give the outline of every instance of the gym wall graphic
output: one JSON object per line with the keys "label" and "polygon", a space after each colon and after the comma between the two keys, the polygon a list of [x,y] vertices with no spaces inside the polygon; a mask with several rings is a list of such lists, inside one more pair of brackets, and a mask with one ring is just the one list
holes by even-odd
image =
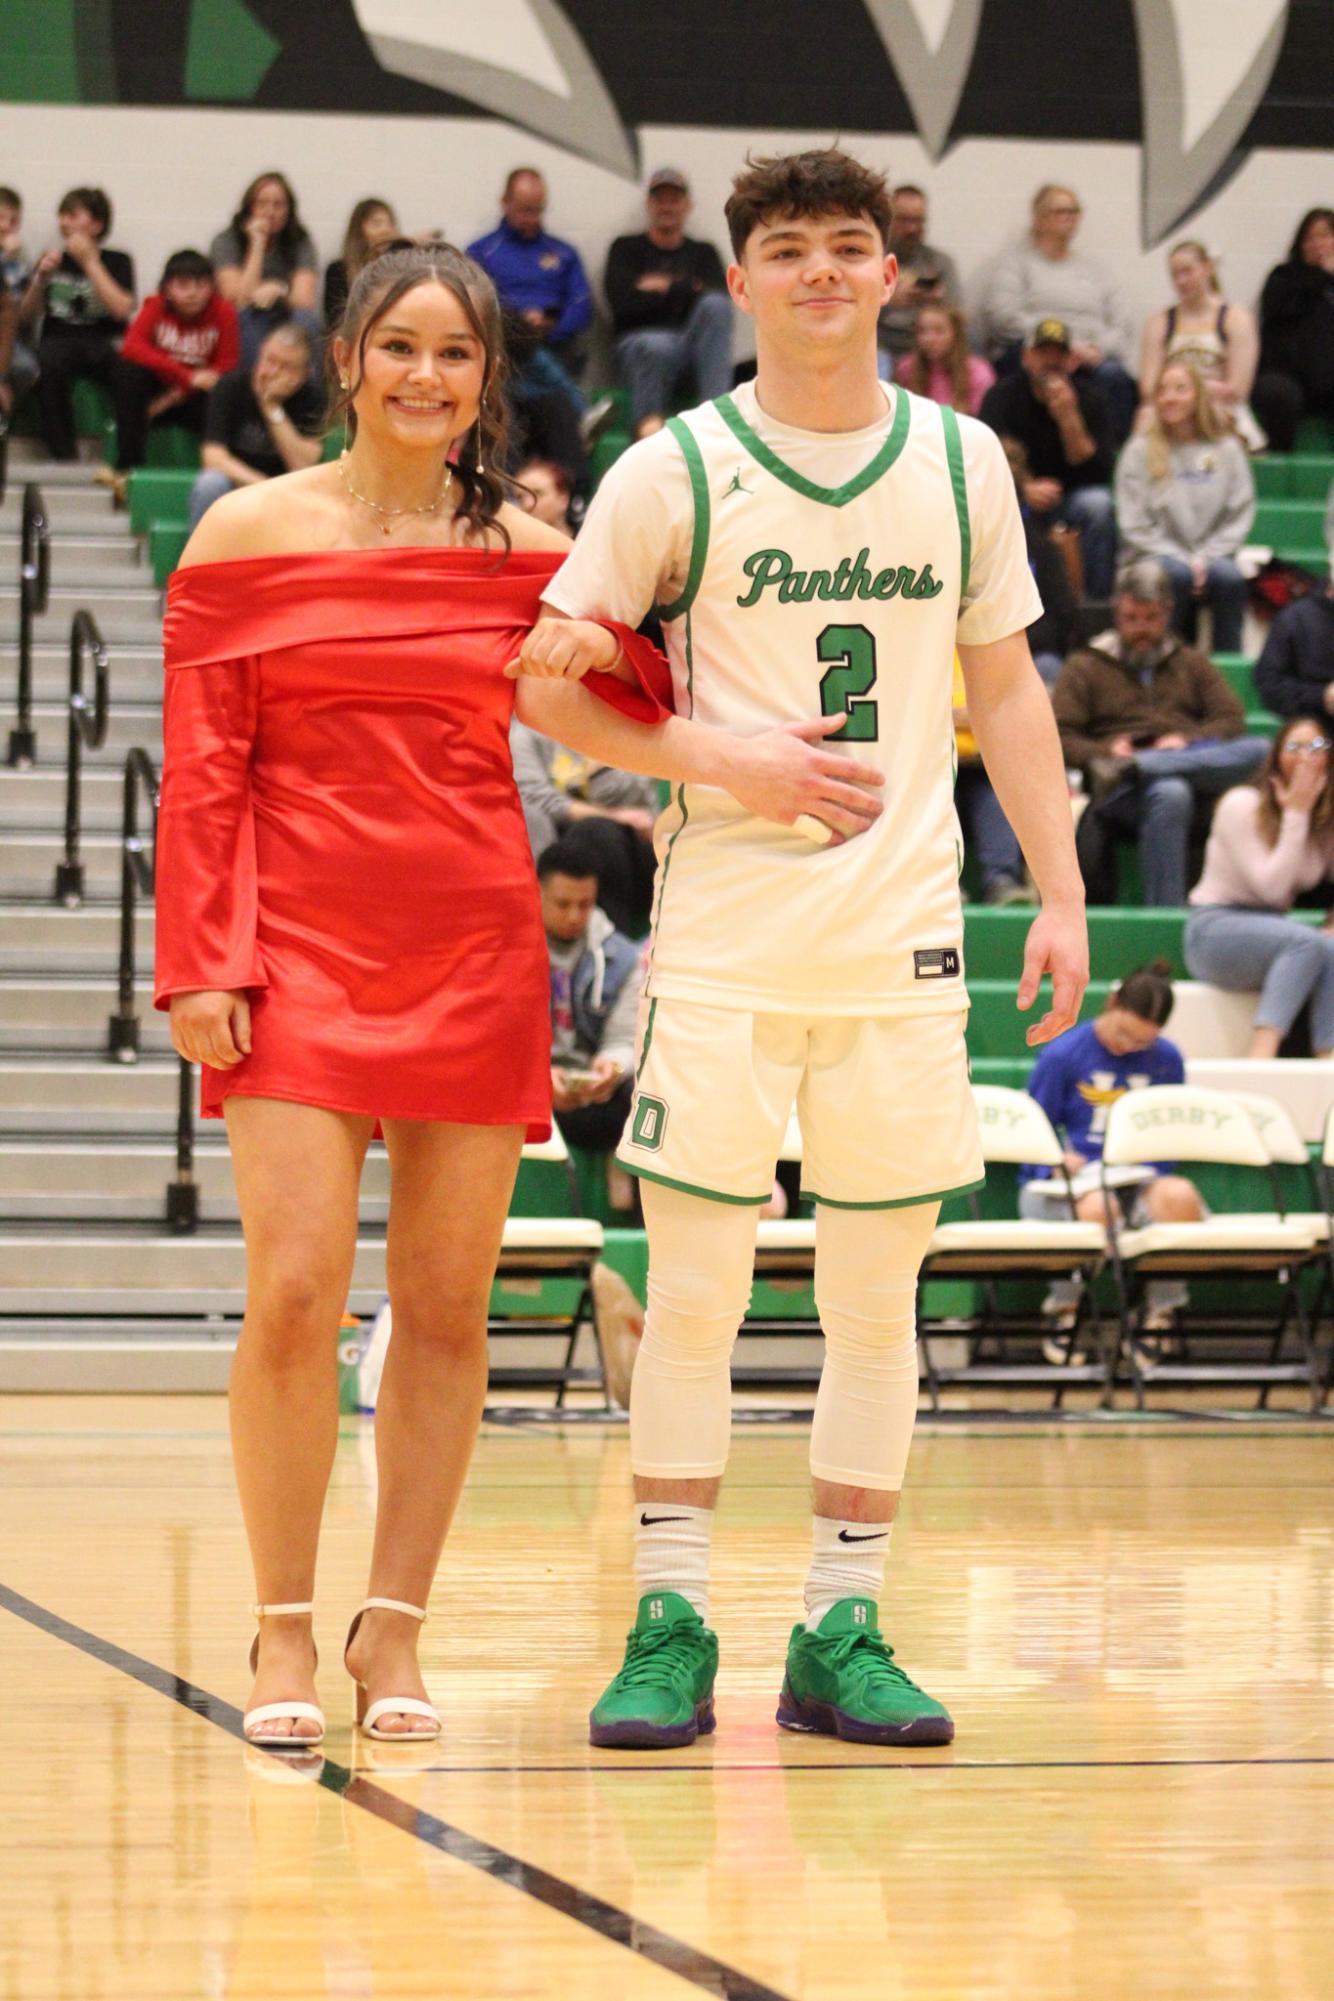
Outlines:
{"label": "gym wall graphic", "polygon": [[915,132],[934,160],[964,137],[1125,141],[1142,147],[1141,243],[1150,249],[1220,190],[1252,150],[1327,147],[1330,135],[1328,84],[1334,12],[1331,0],[721,0],[675,0],[654,10],[613,0],[223,0],[0,0],[0,100],[73,104],[246,105],[273,110],[495,116],[633,180],[639,174],[638,125]]}

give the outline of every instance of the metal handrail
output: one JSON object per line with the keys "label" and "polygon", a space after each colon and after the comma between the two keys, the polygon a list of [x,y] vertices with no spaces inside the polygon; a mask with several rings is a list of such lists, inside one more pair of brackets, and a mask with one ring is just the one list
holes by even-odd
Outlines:
{"label": "metal handrail", "polygon": [[[54,899],[68,909],[80,906],[85,895],[85,871],[81,857],[81,786],[83,749],[99,750],[106,741],[109,715],[110,679],[107,650],[93,615],[83,608],[75,613],[70,627],[67,762],[64,859],[55,868]],[[84,661],[91,655],[94,671],[94,695],[91,705],[83,690]]]}
{"label": "metal handrail", "polygon": [[50,566],[50,529],[43,496],[35,483],[28,481],[23,490],[19,585],[19,649],[15,728],[9,733],[8,764],[15,769],[30,769],[36,759],[36,734],[32,722],[32,620],[46,611],[49,600]]}
{"label": "metal handrail", "polygon": [[[108,1053],[111,1060],[132,1064],[138,1060],[140,1044],[135,992],[136,962],[135,925],[138,893],[151,897],[154,890],[154,868],[159,786],[156,768],[144,748],[136,746],[128,750],[125,761],[121,837],[122,852],[117,1012],[109,1020]],[[152,827],[146,838],[140,832],[139,808],[141,796],[147,803]]]}
{"label": "metal handrail", "polygon": [[[108,1052],[111,1061],[136,1063],[140,1052],[140,1030],[136,1006],[136,949],[135,926],[139,893],[151,898],[155,885],[155,847],[160,793],[157,770],[144,748],[130,748],[125,759],[121,838],[122,859],[117,1011],[109,1019]],[[165,1218],[174,1234],[190,1234],[199,1226],[198,1190],[194,1175],[194,1069],[186,1059],[179,1058],[175,1172],[166,1189]],[[140,832],[140,799],[147,802],[151,825],[147,836]]]}

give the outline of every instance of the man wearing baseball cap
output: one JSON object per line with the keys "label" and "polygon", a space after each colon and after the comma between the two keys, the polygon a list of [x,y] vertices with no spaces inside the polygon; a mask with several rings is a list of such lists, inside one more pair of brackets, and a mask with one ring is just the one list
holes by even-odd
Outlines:
{"label": "man wearing baseball cap", "polygon": [[689,185],[680,170],[663,165],[650,176],[646,195],[647,229],[615,240],[610,248],[603,285],[613,321],[617,378],[630,393],[632,425],[637,438],[661,428],[677,394],[693,379],[695,400],[711,400],[732,388],[732,309],[722,264],[714,245],[684,234],[691,206]]}
{"label": "man wearing baseball cap", "polygon": [[1087,375],[1076,375],[1070,328],[1064,320],[1048,315],[1035,322],[1022,350],[1022,368],[998,380],[982,401],[979,416],[1004,439],[1013,439],[1025,450],[1029,471],[1021,486],[1021,499],[1033,514],[1064,523],[1079,532],[1086,598],[1109,599],[1114,575],[1116,531],[1110,482],[1114,455],[1105,400]]}

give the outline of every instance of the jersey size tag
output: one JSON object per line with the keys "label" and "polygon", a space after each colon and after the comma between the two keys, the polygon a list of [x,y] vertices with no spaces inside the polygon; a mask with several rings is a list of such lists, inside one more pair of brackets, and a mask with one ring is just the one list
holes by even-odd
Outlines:
{"label": "jersey size tag", "polygon": [[958,949],[953,947],[914,951],[915,979],[936,979],[957,977],[960,972],[960,957]]}

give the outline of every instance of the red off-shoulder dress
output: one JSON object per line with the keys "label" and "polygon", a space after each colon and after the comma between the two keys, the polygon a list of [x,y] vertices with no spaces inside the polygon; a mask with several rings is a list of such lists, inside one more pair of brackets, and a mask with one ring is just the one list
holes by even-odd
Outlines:
{"label": "red off-shoulder dress", "polygon": [[[165,757],[157,840],[156,1006],[182,991],[246,989],[252,1006],[252,1054],[228,1071],[202,1069],[202,1113],[217,1117],[230,1093],[277,1098],[382,1118],[524,1125],[531,1140],[550,1134],[549,969],[534,873],[508,748],[515,685],[502,672],[535,619],[559,555],[420,547],[259,557],[192,567],[170,578],[165,626]],[[662,705],[601,674],[588,680],[612,705],[654,721]],[[642,660],[646,643],[621,635]]]}

